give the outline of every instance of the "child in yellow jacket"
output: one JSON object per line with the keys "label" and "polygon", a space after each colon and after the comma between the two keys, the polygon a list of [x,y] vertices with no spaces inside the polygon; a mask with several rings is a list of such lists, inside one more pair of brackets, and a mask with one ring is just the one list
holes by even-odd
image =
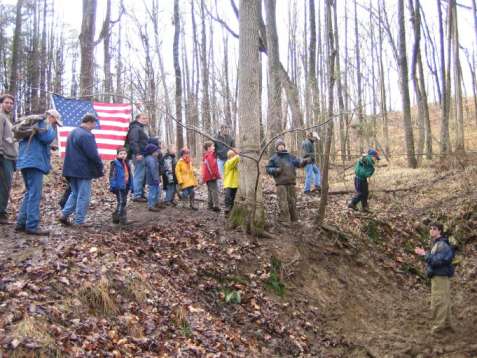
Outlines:
{"label": "child in yellow jacket", "polygon": [[194,189],[198,184],[196,177],[194,173],[189,150],[186,146],[180,152],[180,158],[176,165],[175,172],[178,184],[181,191],[181,195],[182,199],[189,198],[190,204],[190,208],[194,210],[199,210],[194,206],[195,200],[195,193]]}
{"label": "child in yellow jacket", "polygon": [[227,215],[232,210],[234,203],[237,190],[239,186],[239,171],[238,167],[240,160],[240,156],[236,154],[239,152],[235,149],[236,150],[229,150],[227,154],[227,160],[224,165],[224,184],[225,200],[224,198],[225,206],[225,214]]}

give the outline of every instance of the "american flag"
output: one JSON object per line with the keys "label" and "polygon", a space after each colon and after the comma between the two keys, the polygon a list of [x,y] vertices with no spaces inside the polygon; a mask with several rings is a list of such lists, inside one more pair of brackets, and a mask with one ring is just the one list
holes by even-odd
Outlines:
{"label": "american flag", "polygon": [[64,126],[59,128],[58,135],[59,150],[62,157],[64,157],[66,146],[67,138],[71,130],[80,126],[82,117],[87,113],[91,113],[95,114],[99,121],[96,128],[92,131],[95,136],[96,142],[100,156],[104,161],[116,158],[116,149],[124,145],[129,126],[129,121],[131,117],[132,108],[130,104],[117,104],[67,98],[57,95],[53,95],[54,108],[61,114]]}

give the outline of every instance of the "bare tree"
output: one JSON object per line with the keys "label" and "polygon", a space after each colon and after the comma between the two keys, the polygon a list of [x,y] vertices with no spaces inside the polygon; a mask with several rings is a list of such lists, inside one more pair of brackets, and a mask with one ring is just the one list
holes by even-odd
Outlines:
{"label": "bare tree", "polygon": [[22,7],[25,0],[18,0],[16,7],[16,13],[15,28],[13,40],[12,51],[12,56],[10,70],[10,82],[8,90],[15,98],[17,95],[17,88],[18,74],[19,66],[21,62],[20,55],[21,40],[22,30]]}
{"label": "bare tree", "polygon": [[179,5],[179,0],[174,0],[174,28],[173,57],[175,77],[175,110],[176,120],[180,123],[177,123],[176,130],[176,145],[181,149],[184,145],[182,126],[179,124],[182,123],[182,91],[181,74],[181,70],[179,60],[179,44],[180,28]]}

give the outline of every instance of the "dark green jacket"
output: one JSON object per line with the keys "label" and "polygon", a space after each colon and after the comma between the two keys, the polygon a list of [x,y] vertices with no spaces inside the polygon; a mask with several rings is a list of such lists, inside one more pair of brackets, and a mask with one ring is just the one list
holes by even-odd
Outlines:
{"label": "dark green jacket", "polygon": [[359,160],[358,160],[355,166],[355,176],[362,180],[366,180],[367,178],[372,176],[375,170],[374,163],[372,159],[372,156],[368,155],[365,156],[364,156]]}

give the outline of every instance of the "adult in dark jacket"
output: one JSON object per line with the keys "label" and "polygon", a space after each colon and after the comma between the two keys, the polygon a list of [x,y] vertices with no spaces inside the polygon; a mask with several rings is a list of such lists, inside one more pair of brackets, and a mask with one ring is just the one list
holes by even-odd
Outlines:
{"label": "adult in dark jacket", "polygon": [[162,157],[162,155],[159,147],[154,144],[148,144],[145,149],[144,153],[146,169],[146,181],[148,189],[147,205],[149,211],[157,211],[157,205],[159,204],[161,196],[160,183],[160,175],[159,162]]}
{"label": "adult in dark jacket", "polygon": [[273,177],[277,188],[277,194],[280,210],[279,221],[283,224],[288,224],[290,220],[294,222],[298,220],[298,217],[296,209],[296,194],[295,190],[296,182],[296,168],[302,167],[309,162],[309,159],[302,160],[289,153],[286,149],[285,142],[282,140],[277,140],[275,147],[276,148],[276,152],[270,159],[266,167],[267,173]]}
{"label": "adult in dark jacket", "polygon": [[144,191],[145,177],[146,175],[145,162],[143,153],[145,148],[149,142],[149,136],[147,128],[149,121],[149,119],[145,113],[139,113],[130,125],[127,137],[129,147],[132,157],[134,167],[133,192],[133,201],[146,202]]}
{"label": "adult in dark jacket", "polygon": [[81,125],[70,132],[67,141],[66,150],[63,168],[63,176],[67,177],[71,186],[71,193],[62,211],[60,222],[66,225],[68,224],[68,217],[75,211],[75,225],[84,225],[84,223],[90,202],[91,190],[91,180],[103,176],[103,164],[100,158],[94,136],[92,130],[95,128],[97,119],[93,114],[86,114],[82,119]]}
{"label": "adult in dark jacket", "polygon": [[33,136],[22,139],[19,144],[19,156],[17,162],[17,168],[21,170],[22,175],[26,189],[20,209],[18,213],[15,231],[22,231],[32,235],[49,235],[48,231],[39,229],[40,215],[40,204],[42,193],[43,176],[51,171],[50,157],[51,159],[51,150],[50,146],[57,136],[57,125],[62,125],[60,113],[53,109],[46,112],[44,116],[36,126],[39,129]]}
{"label": "adult in dark jacket", "polygon": [[117,203],[116,209],[113,213],[112,217],[113,223],[127,224],[127,211],[126,213],[127,197],[128,193],[132,186],[132,174],[127,159],[127,149],[122,147],[117,149],[117,158],[111,162],[109,178],[110,186],[110,191],[116,195]]}
{"label": "adult in dark jacket", "polygon": [[9,224],[7,212],[7,209],[15,166],[15,161],[18,155],[18,145],[14,140],[12,129],[12,125],[13,121],[12,117],[14,105],[14,97],[8,94],[6,94],[0,97],[0,224]]}
{"label": "adult in dark jacket", "polygon": [[[217,155],[217,163],[219,170],[221,178],[225,177],[224,176],[224,166],[227,159],[227,154],[229,150],[235,147],[235,141],[230,134],[230,129],[228,125],[222,124],[214,142],[216,157]],[[219,180],[219,185],[221,188],[223,184],[221,179]]]}
{"label": "adult in dark jacket", "polygon": [[424,256],[427,264],[427,274],[431,281],[431,306],[433,325],[430,331],[434,334],[446,333],[448,331],[453,331],[451,315],[450,279],[454,274],[454,267],[452,263],[454,256],[454,250],[447,239],[444,235],[443,225],[440,223],[432,223],[430,226],[430,237],[433,241],[431,252],[426,253],[422,248],[415,248],[416,254]]}
{"label": "adult in dark jacket", "polygon": [[304,169],[305,173],[305,177],[304,194],[311,194],[311,185],[313,181],[315,191],[320,191],[320,168],[316,165],[315,154],[315,141],[316,139],[313,132],[308,132],[306,137],[302,144],[303,158],[305,159],[309,159],[309,163],[305,165]]}
{"label": "adult in dark jacket", "polygon": [[354,182],[355,186],[356,194],[352,199],[348,207],[354,210],[357,210],[356,206],[360,201],[362,205],[362,210],[365,212],[369,212],[368,201],[369,192],[367,179],[373,175],[375,170],[375,161],[380,160],[380,158],[377,151],[373,149],[369,149],[368,153],[358,160],[355,165],[355,177]]}

